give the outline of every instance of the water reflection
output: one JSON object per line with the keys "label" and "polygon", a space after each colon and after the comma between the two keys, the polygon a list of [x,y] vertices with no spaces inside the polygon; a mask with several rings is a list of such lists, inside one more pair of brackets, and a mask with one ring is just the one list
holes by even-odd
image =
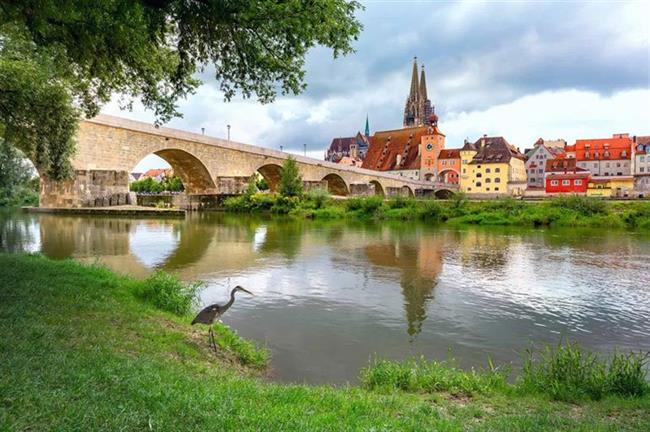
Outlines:
{"label": "water reflection", "polygon": [[382,224],[354,221],[321,222],[202,213],[188,215],[187,219],[152,220],[44,215],[0,214],[0,249],[8,252],[40,251],[54,258],[72,257],[88,261],[99,259],[116,270],[143,277],[155,269],[171,270],[186,280],[204,279],[208,285],[201,298],[205,302],[225,300],[229,288],[238,283],[256,292],[256,298],[239,300],[226,320],[242,334],[269,346],[273,354],[273,368],[278,379],[317,382],[351,382],[373,354],[399,359],[420,354],[433,358],[445,358],[450,347],[464,365],[478,365],[490,354],[497,362],[517,361],[520,350],[534,342],[555,342],[565,334],[595,350],[607,351],[617,346],[630,350],[650,346],[650,286],[647,282],[647,264],[650,259],[650,236],[638,233],[589,230],[522,230],[502,227],[450,229],[415,223]]}

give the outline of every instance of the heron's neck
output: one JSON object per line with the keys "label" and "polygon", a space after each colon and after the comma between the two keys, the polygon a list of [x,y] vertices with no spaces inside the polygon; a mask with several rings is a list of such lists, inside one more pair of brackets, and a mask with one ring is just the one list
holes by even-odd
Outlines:
{"label": "heron's neck", "polygon": [[231,306],[234,302],[235,301],[235,297],[236,289],[232,289],[234,290],[231,290],[230,299],[228,303],[227,303],[225,307],[227,308]]}

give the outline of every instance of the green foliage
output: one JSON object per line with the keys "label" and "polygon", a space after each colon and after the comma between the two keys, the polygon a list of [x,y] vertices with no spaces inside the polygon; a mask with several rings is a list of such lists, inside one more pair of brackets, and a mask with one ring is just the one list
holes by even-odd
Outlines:
{"label": "green foliage", "polygon": [[332,197],[326,189],[318,188],[317,189],[311,190],[306,194],[306,198],[308,203],[315,209],[320,209],[326,206]]}
{"label": "green foliage", "polygon": [[371,196],[369,197],[355,197],[348,199],[345,203],[348,210],[351,211],[360,216],[372,217],[376,216],[384,205],[384,201],[383,197],[379,196]]}
{"label": "green foliage", "polygon": [[258,348],[255,344],[239,336],[236,332],[226,325],[219,323],[215,323],[214,327],[216,344],[222,349],[225,349],[234,354],[241,364],[261,369],[265,368],[268,362],[269,355],[267,350]]}
{"label": "green foliage", "polygon": [[354,15],[360,7],[359,3],[342,0],[322,0],[318,2],[280,2],[259,0],[222,2],[154,1],[143,0],[90,2],[79,0],[60,2],[35,0],[20,2],[3,2],[0,12],[0,133],[32,159],[42,174],[59,180],[70,174],[69,159],[74,149],[73,137],[79,115],[93,117],[114,94],[122,95],[122,107],[130,108],[135,98],[155,113],[159,123],[178,115],[176,101],[193,93],[200,83],[195,77],[209,65],[227,101],[240,91],[245,98],[256,95],[261,102],[272,102],[277,92],[299,94],[304,88],[304,58],[309,49],[318,44],[331,48],[335,56],[352,52],[351,42],[356,39],[362,27]]}
{"label": "green foliage", "polygon": [[262,193],[257,192],[252,195],[246,194],[227,198],[224,202],[224,206],[227,211],[243,213],[266,211],[270,211],[277,201],[277,196],[272,194]]}
{"label": "green foliage", "polygon": [[199,282],[187,284],[180,281],[175,277],[168,273],[157,271],[147,279],[143,281],[139,281],[135,284],[134,291],[136,296],[146,302],[151,304],[160,309],[181,316],[189,314],[197,304],[198,298],[198,293],[203,286]]}
{"label": "green foliage", "polygon": [[649,357],[648,353],[634,353],[624,354],[617,352],[610,357],[604,359],[583,350],[579,345],[568,342],[554,347],[546,346],[538,357],[530,349],[524,364],[523,373],[518,382],[519,388],[525,392],[538,392],[548,394],[553,400],[574,401],[584,399],[598,400],[608,395],[631,396],[640,396],[650,391],[650,386],[646,380],[646,376]]}
{"label": "green foliage", "polygon": [[168,192],[182,192],[184,189],[181,179],[177,176],[165,177],[159,182],[150,177],[130,183],[129,187],[132,192],[140,193],[157,194]]}
{"label": "green foliage", "polygon": [[260,176],[257,180],[256,185],[256,186],[259,191],[268,191],[270,188],[266,179],[265,178]]}
{"label": "green foliage", "polygon": [[299,170],[295,160],[291,155],[284,161],[278,190],[280,194],[285,197],[295,197],[300,196],[303,192],[303,185]]}
{"label": "green foliage", "polygon": [[607,205],[603,200],[591,197],[576,195],[570,195],[568,196],[560,196],[554,197],[551,201],[551,205],[560,208],[574,211],[585,216],[589,216],[606,213],[607,209]]}
{"label": "green foliage", "polygon": [[19,152],[5,141],[0,138],[0,207],[33,206],[38,205],[39,179],[32,176],[32,169]]}
{"label": "green foliage", "polygon": [[246,190],[244,191],[244,195],[250,197],[252,196],[259,191],[257,187],[257,181],[256,176],[251,176],[248,183]]}
{"label": "green foliage", "polygon": [[390,391],[399,390],[409,392],[426,392],[431,393],[443,391],[454,393],[474,394],[479,393],[489,393],[506,387],[506,376],[505,372],[492,368],[479,371],[472,369],[468,371],[460,369],[451,361],[440,362],[421,359],[412,360],[401,363],[387,360],[376,360],[369,366],[362,370],[360,379],[363,386],[369,390]]}

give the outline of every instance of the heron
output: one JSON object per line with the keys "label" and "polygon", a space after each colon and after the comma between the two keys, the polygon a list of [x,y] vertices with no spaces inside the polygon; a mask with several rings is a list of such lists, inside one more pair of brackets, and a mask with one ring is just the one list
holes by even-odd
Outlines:
{"label": "heron", "polygon": [[214,324],[233,304],[235,300],[235,293],[239,291],[245,292],[251,295],[255,295],[253,293],[238,285],[231,290],[230,299],[225,305],[213,304],[208,306],[201,310],[193,320],[191,325],[200,324],[205,324],[209,325],[209,340],[216,355],[217,349],[213,329]]}

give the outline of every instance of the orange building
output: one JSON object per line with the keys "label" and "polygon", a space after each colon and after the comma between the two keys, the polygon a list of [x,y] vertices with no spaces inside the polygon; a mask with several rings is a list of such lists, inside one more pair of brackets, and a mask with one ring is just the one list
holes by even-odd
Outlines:
{"label": "orange building", "polygon": [[437,125],[437,116],[432,115],[429,126],[410,127],[396,130],[378,131],[370,138],[370,145],[362,167],[370,170],[383,171],[417,180],[437,181],[438,175],[438,156],[445,144],[445,135],[440,132]]}
{"label": "orange building", "polygon": [[574,158],[578,161],[577,166],[590,171],[593,176],[628,176],[632,174],[631,153],[632,155],[632,140],[628,134],[615,134],[610,138],[588,139],[576,140],[575,145],[565,146],[565,153],[567,158]]}
{"label": "orange building", "polygon": [[460,149],[442,149],[439,154],[437,163],[438,181],[451,184],[459,184],[459,177],[461,161],[460,154]]}

